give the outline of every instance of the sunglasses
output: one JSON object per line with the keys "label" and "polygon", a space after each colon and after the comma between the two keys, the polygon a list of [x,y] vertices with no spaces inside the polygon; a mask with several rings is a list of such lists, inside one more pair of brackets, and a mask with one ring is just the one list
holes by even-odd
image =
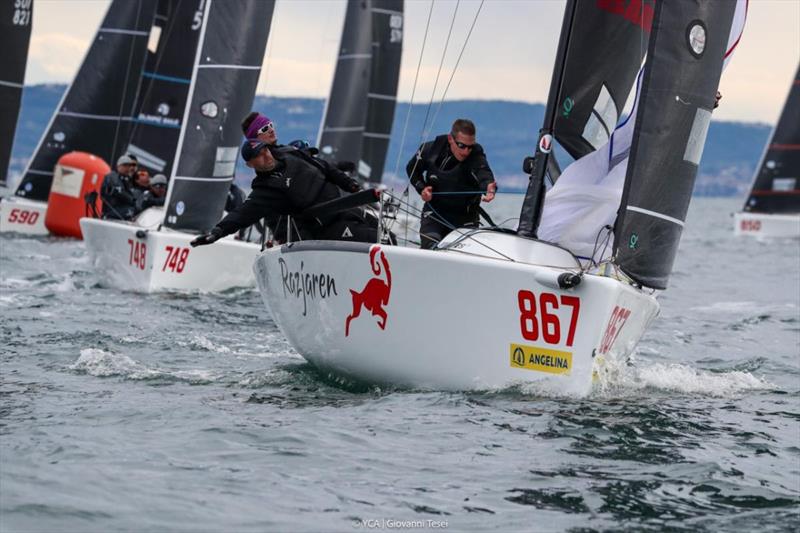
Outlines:
{"label": "sunglasses", "polygon": [[466,144],[458,141],[454,141],[454,142],[458,148],[463,150],[464,149],[471,150],[473,149],[475,145],[473,144]]}
{"label": "sunglasses", "polygon": [[274,131],[275,127],[274,123],[272,122],[268,122],[268,123],[259,129],[257,130],[257,134],[261,134],[268,133]]}
{"label": "sunglasses", "polygon": [[166,188],[166,185],[162,184],[154,184],[156,185],[151,185],[152,188]]}

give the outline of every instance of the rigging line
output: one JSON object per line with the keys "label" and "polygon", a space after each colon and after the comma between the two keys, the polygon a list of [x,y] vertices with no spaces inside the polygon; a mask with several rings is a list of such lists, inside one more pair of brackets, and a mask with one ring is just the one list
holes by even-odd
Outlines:
{"label": "rigging line", "polygon": [[[412,89],[411,98],[409,102],[408,108],[401,138],[401,143],[396,162],[393,176],[396,180],[402,155],[409,122],[418,80],[425,48],[429,31],[432,13],[435,0],[432,0],[430,7],[421,49]],[[408,190],[408,185],[407,185],[405,190],[406,194]]]}
{"label": "rigging line", "polygon": [[[431,0],[431,2],[421,49],[412,89],[411,99],[409,101],[407,114],[404,122],[403,133],[401,137],[401,144],[397,156],[393,176],[396,180],[405,143],[412,108],[422,62],[429,32],[433,8],[436,0]],[[407,184],[403,192],[404,196],[408,197],[409,189],[409,184]],[[408,228],[406,224],[405,233],[405,238],[407,242]],[[416,162],[411,173],[416,169]]]}
{"label": "rigging line", "polygon": [[[481,228],[465,228],[468,229],[473,229],[473,231],[463,236],[461,240],[471,239],[478,244],[486,248],[500,256],[511,262],[517,262],[512,258],[489,245],[479,240],[474,236]],[[453,250],[458,252],[465,253],[471,255],[478,255],[473,253],[457,250]]]}
{"label": "rigging line", "polygon": [[[424,120],[420,131],[419,140],[421,146],[426,135],[426,129],[428,125],[428,120],[433,103],[435,99],[435,94],[440,76],[444,63],[447,51],[452,34],[459,6],[460,6],[460,0],[457,0],[454,10],[444,47],[437,72],[430,100],[427,106]],[[417,158],[412,168],[411,175],[413,175],[421,158],[421,151],[417,153]],[[404,192],[406,194],[408,190],[408,184]]]}
{"label": "rigging line", "polygon": [[428,125],[428,120],[431,108],[432,108],[438,83],[451,37],[458,10],[460,4],[460,0],[457,0],[450,26],[442,54],[433,89],[430,101],[428,105],[420,134],[420,144],[426,135],[426,129]]}
{"label": "rigging line", "polygon": [[435,125],[439,112],[443,106],[445,98],[461,60],[475,26],[485,0],[481,0],[481,1],[467,35],[456,62],[454,66],[438,107],[432,121],[432,125]]}
{"label": "rigging line", "polygon": [[[141,37],[132,34],[130,41],[130,48],[127,67],[126,69],[123,89],[118,112],[117,122],[114,135],[114,139],[110,156],[113,162],[117,156],[117,145],[119,138],[122,121],[123,107],[125,106],[128,90],[128,83],[130,78],[133,55],[136,49],[136,40]],[[135,28],[139,29],[142,12],[142,1],[140,0],[138,4],[135,22]],[[133,112],[136,103],[135,98],[131,103],[132,107],[130,111]],[[138,84],[137,89],[138,92]]]}

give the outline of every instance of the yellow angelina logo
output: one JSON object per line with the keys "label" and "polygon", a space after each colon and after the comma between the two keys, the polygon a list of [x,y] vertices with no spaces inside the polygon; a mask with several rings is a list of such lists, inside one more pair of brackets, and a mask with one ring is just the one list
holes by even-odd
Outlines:
{"label": "yellow angelina logo", "polygon": [[515,344],[510,344],[510,366],[513,368],[518,368],[531,370],[554,374],[570,374],[572,366],[572,353],[568,352],[532,346]]}

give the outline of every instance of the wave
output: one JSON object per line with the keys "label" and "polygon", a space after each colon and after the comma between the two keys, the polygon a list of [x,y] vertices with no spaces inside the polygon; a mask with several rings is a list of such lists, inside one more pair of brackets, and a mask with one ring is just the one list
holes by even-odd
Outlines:
{"label": "wave", "polygon": [[182,381],[194,384],[202,384],[216,381],[220,377],[212,371],[199,369],[195,370],[173,371],[149,367],[123,354],[117,354],[97,348],[85,348],[80,351],[80,356],[69,368],[75,372],[98,377],[121,377],[132,380],[159,380]]}

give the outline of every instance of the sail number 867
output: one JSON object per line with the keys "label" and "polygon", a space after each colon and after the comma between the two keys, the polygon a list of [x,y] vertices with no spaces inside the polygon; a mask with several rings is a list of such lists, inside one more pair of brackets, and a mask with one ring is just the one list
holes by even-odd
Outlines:
{"label": "sail number 867", "polygon": [[551,293],[540,293],[538,297],[531,291],[521,289],[518,293],[518,302],[520,314],[519,320],[522,337],[530,341],[538,341],[540,337],[547,344],[558,345],[562,343],[562,328],[560,315],[556,312],[559,308],[569,307],[570,311],[569,323],[564,340],[567,347],[572,347],[580,309],[580,299],[574,296],[562,295],[558,296]]}

